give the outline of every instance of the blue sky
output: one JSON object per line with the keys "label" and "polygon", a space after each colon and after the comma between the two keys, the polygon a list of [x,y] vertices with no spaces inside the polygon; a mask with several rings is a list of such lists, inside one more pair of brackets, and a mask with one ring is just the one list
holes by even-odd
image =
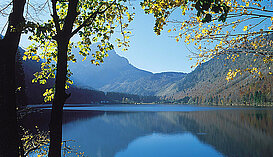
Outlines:
{"label": "blue sky", "polygon": [[[188,49],[194,50],[192,46],[189,46],[182,41],[178,42],[173,38],[169,37],[172,35],[177,35],[178,31],[173,34],[166,31],[173,27],[169,26],[165,26],[160,36],[156,35],[153,30],[154,24],[154,19],[153,15],[146,15],[139,5],[139,1],[134,1],[130,3],[132,3],[135,8],[135,18],[133,22],[129,26],[133,34],[130,39],[131,42],[129,50],[125,52],[120,49],[116,47],[115,50],[119,55],[127,58],[131,64],[140,69],[146,70],[154,73],[171,71],[178,72],[189,72],[193,70],[190,66],[195,65],[196,61],[192,60],[191,62],[189,59],[191,54]],[[31,42],[27,41],[27,36],[23,35],[20,45],[25,49]],[[181,12],[178,10],[171,15],[170,19],[178,19],[182,17]],[[0,16],[0,29],[2,29],[8,19]],[[270,26],[271,21],[267,21],[267,23],[264,23],[255,29],[261,29],[259,28],[267,29],[267,26]],[[236,27],[236,32],[242,31],[244,25],[239,25],[241,26]],[[0,7],[6,2],[9,2],[9,0],[1,0]],[[247,22],[250,24],[254,24],[258,21],[252,20]],[[272,8],[265,2],[263,2],[266,7]],[[48,17],[48,14],[39,15],[43,17]],[[39,2],[42,0],[32,0],[32,2]],[[112,41],[114,41],[116,36],[114,34]]]}
{"label": "blue sky", "polygon": [[[133,34],[130,39],[131,42],[129,50],[124,52],[120,49],[116,47],[115,50],[119,55],[127,58],[131,64],[140,69],[146,70],[154,73],[171,71],[178,72],[188,72],[192,71],[191,65],[195,64],[195,62],[189,60],[190,52],[187,50],[186,45],[183,41],[179,42],[176,42],[175,39],[170,37],[171,33],[167,33],[168,27],[163,29],[164,30],[160,36],[158,36],[153,32],[154,20],[153,16],[145,14],[141,8],[138,2],[132,2],[136,9],[135,10],[136,15],[134,20],[129,26]],[[30,43],[27,39],[27,35],[23,35],[20,45],[25,49]],[[2,28],[6,22],[6,18],[0,17],[0,28]],[[172,16],[180,16],[177,13]]]}
{"label": "blue sky", "polygon": [[[138,2],[134,2],[135,10],[136,14],[134,20],[130,25],[130,29],[132,29],[133,36],[129,39],[131,41],[129,50],[125,52],[117,48],[115,49],[118,54],[127,58],[131,64],[141,69],[153,72],[164,72],[169,71],[184,72],[188,72],[192,71],[191,65],[195,64],[195,62],[189,60],[190,52],[187,50],[186,45],[183,41],[176,42],[174,38],[170,37],[171,34],[166,31],[171,27],[164,27],[164,30],[159,37],[154,33],[153,29],[154,23],[154,16],[145,14],[141,8]],[[179,16],[179,13],[176,13],[172,16]]]}

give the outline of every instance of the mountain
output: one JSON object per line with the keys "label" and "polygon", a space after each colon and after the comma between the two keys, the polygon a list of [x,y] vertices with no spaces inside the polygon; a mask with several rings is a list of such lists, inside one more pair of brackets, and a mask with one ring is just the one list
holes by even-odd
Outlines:
{"label": "mountain", "polygon": [[[17,56],[17,68],[16,73],[17,79],[17,86],[21,88],[20,92],[17,93],[18,101],[17,103],[22,105],[29,104],[43,104],[43,94],[45,90],[54,86],[54,79],[47,80],[47,82],[44,86],[38,83],[32,83],[32,79],[34,78],[33,74],[40,71],[40,66],[41,62],[38,62],[31,60],[22,61],[22,57],[24,52],[25,51],[21,48],[18,49],[19,52]],[[67,99],[66,103],[76,103],[85,104],[106,102],[111,103],[127,103],[144,102],[149,103],[159,101],[159,98],[154,96],[141,96],[132,94],[112,92],[104,92],[96,90],[86,82],[86,84],[77,84],[77,80],[68,90],[67,93],[71,93],[71,96]],[[117,75],[116,78],[121,74],[115,73],[110,74],[112,69],[107,69],[108,64],[104,70],[98,69],[101,68],[91,70],[91,73],[95,75],[93,76],[97,79],[93,85],[99,84],[103,80],[107,81],[108,78],[110,80],[106,83],[111,83],[111,76]],[[123,67],[130,66],[132,73],[129,69],[127,71],[131,76],[130,80],[134,80],[133,76],[138,76],[139,78],[149,72],[139,70],[131,65],[129,65],[128,61],[123,57],[124,64],[113,63],[115,61],[123,63],[118,60],[113,59],[111,63],[114,65],[116,65],[117,71],[121,69],[122,72]],[[85,69],[86,64],[80,62],[76,67],[87,70],[88,71],[75,70],[77,75],[79,80],[85,80],[81,78],[89,76],[84,74],[90,74],[90,69]],[[123,75],[125,80],[126,76],[127,75]],[[119,57],[118,55],[115,57]]]}
{"label": "mountain", "polygon": [[[69,67],[73,73],[72,79],[77,86],[92,89],[100,90],[106,92],[118,92],[134,94],[141,95],[158,95],[162,89],[167,88],[171,84],[181,79],[187,74],[183,73],[171,72],[158,73],[154,74],[150,72],[143,70],[137,68],[130,64],[126,58],[120,56],[112,49],[108,54],[109,56],[105,58],[104,62],[98,66],[94,65],[89,62],[91,58],[87,58],[87,60],[81,62],[82,58],[78,55],[76,55],[79,61],[75,64],[71,63]],[[73,49],[75,55],[77,53],[77,49]],[[97,49],[94,45],[92,49]]]}
{"label": "mountain", "polygon": [[[78,59],[77,63],[70,63],[69,67],[73,73],[73,74],[72,78],[76,85],[83,86],[86,88],[92,88],[99,89],[105,86],[106,85],[113,84],[126,81],[134,81],[146,76],[153,75],[151,74],[153,73],[138,69],[130,64],[129,63],[127,59],[116,54],[114,50],[113,50],[109,52],[109,56],[105,58],[104,63],[103,63],[98,66],[95,65],[90,62],[91,57],[87,58],[87,60],[83,61],[80,60],[82,59]],[[73,49],[74,53],[74,54],[78,54],[77,49]],[[81,56],[77,55],[75,55],[79,58]]]}
{"label": "mountain", "polygon": [[[241,75],[238,74],[233,80],[229,81],[226,80],[226,76],[230,69],[243,69],[255,67],[261,67],[261,71],[268,74],[270,64],[263,64],[263,58],[252,55],[242,55],[237,58],[235,62],[231,59],[225,59],[228,57],[224,55],[212,59],[196,67],[196,69],[190,73],[186,74],[185,73],[167,72],[154,74],[137,68],[130,64],[126,58],[121,57],[113,50],[109,52],[109,57],[105,58],[105,62],[99,66],[92,65],[87,61],[83,62],[79,61],[76,65],[70,65],[71,70],[74,72],[73,79],[77,85],[83,87],[94,88],[106,92],[118,92],[135,94],[140,95],[154,95],[177,101],[181,100],[182,103],[215,104],[259,104],[273,101],[272,84],[273,79],[272,75],[266,75],[262,78],[256,77],[255,79],[250,73],[246,72]],[[73,52],[77,51],[75,48]]]}
{"label": "mountain", "polygon": [[[74,83],[69,90],[72,94],[71,98],[66,102],[71,103],[89,103],[98,102],[106,100],[112,102],[145,102],[150,102],[157,101],[159,98],[144,96],[159,96],[169,100],[184,103],[209,104],[258,104],[265,103],[272,104],[273,100],[272,84],[273,80],[273,75],[266,75],[262,78],[257,77],[255,78],[247,72],[237,76],[232,80],[228,82],[225,78],[230,69],[234,69],[239,68],[244,69],[248,67],[252,64],[252,67],[261,67],[261,71],[268,73],[270,67],[272,67],[272,63],[264,64],[262,59],[253,55],[242,55],[234,62],[230,59],[226,59],[227,56],[221,56],[212,59],[198,66],[195,70],[190,73],[165,72],[153,74],[154,73],[139,69],[130,64],[126,58],[120,56],[113,50],[109,51],[109,56],[105,58],[103,63],[98,66],[90,63],[90,57],[85,61],[80,61],[83,59],[78,55],[77,49],[72,49],[78,60],[78,63],[69,63],[69,69],[73,72],[72,79]],[[42,94],[46,88],[51,88],[54,84],[53,80],[49,80],[46,86],[30,83],[33,78],[33,73],[40,70],[40,63],[30,60],[22,62],[21,74],[23,69],[25,76],[19,76],[25,80],[25,92],[27,96],[28,102],[35,103],[42,103]],[[92,46],[93,52],[96,48],[96,44]],[[22,48],[19,52],[23,53]]]}
{"label": "mountain", "polygon": [[[32,79],[34,78],[33,74],[40,71],[40,66],[41,62],[38,62],[31,60],[22,61],[21,57],[22,58],[24,51],[23,49],[19,47],[18,52],[19,52],[17,58],[17,69],[16,73],[17,77],[18,87],[22,87],[20,92],[18,92],[19,97],[18,100],[18,104],[22,105],[31,104],[42,104],[44,103],[43,98],[43,93],[44,93],[46,89],[51,88],[54,86],[54,81],[53,79],[49,79],[45,85],[42,85],[38,83],[32,83]],[[92,90],[82,89],[78,87],[75,85],[71,85],[68,91],[68,93],[73,93],[69,99],[65,102],[70,103],[89,103],[94,102],[92,103],[99,102],[105,99],[105,93],[103,92]]]}
{"label": "mountain", "polygon": [[167,96],[173,99],[182,99],[186,97],[191,97],[190,103],[202,103],[221,104],[226,103],[231,104],[235,103],[240,104],[248,104],[269,102],[273,102],[272,84],[273,80],[273,76],[265,74],[263,78],[255,77],[247,72],[242,73],[242,75],[238,74],[233,80],[229,81],[226,80],[227,73],[229,72],[229,69],[245,69],[251,67],[261,67],[261,71],[265,73],[269,73],[269,67],[273,67],[272,63],[266,64],[263,63],[263,59],[261,57],[257,57],[253,55],[242,55],[236,59],[235,63],[230,59],[226,59],[227,56],[223,56],[225,55],[210,60],[198,66],[195,70],[188,74],[182,79],[174,83],[159,94],[162,96]]}
{"label": "mountain", "polygon": [[167,72],[163,72],[165,73],[161,73],[153,74],[149,76],[142,77],[137,80],[126,80],[122,82],[117,82],[113,84],[108,84],[100,88],[100,90],[107,91],[115,91],[119,92],[132,93],[140,95],[155,95],[157,96],[161,91],[162,90],[167,88],[173,83],[180,80],[187,75],[183,73]]}

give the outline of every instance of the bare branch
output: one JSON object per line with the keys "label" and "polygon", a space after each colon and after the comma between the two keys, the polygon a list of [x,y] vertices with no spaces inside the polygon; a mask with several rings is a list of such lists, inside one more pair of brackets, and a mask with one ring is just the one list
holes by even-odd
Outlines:
{"label": "bare branch", "polygon": [[1,31],[1,33],[2,35],[5,29],[8,24],[8,21],[7,21]]}
{"label": "bare branch", "polygon": [[53,13],[51,16],[53,17],[53,20],[55,24],[56,28],[57,34],[60,32],[60,28],[59,19],[57,12],[56,6],[57,0],[51,0],[52,3]]}
{"label": "bare branch", "polygon": [[123,30],[122,17],[122,13],[120,11],[121,9],[119,5],[118,4],[119,10],[120,20],[120,24],[121,26],[120,27],[123,38],[124,41],[125,39],[125,35]]}
{"label": "bare branch", "polygon": [[10,3],[3,7],[0,11],[0,13],[4,15],[9,15],[5,13],[4,14],[4,10],[6,10],[10,5],[11,7],[12,3],[11,1]]}
{"label": "bare branch", "polygon": [[250,28],[249,29],[248,31],[256,27],[262,23],[266,20],[266,18],[262,20]]}
{"label": "bare branch", "polygon": [[260,9],[261,8],[249,7],[243,7],[246,9],[250,9],[262,11],[267,12],[273,12],[272,10]]}
{"label": "bare branch", "polygon": [[271,18],[271,16],[267,15],[258,14],[252,13],[245,13],[241,15],[248,15],[253,16],[262,17]]}

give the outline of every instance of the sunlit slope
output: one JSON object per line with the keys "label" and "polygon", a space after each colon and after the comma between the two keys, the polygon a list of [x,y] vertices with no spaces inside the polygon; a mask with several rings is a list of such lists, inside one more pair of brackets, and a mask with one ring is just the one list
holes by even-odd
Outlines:
{"label": "sunlit slope", "polygon": [[[158,95],[171,97],[176,99],[180,99],[186,96],[189,96],[195,99],[200,99],[197,101],[205,103],[211,101],[216,101],[216,98],[219,104],[222,99],[224,103],[225,102],[233,103],[234,102],[242,102],[247,95],[249,100],[250,95],[256,92],[261,92],[268,99],[272,99],[273,95],[272,90],[273,75],[267,75],[268,71],[268,67],[273,65],[265,65],[261,59],[252,55],[242,55],[233,62],[231,59],[226,59],[226,56],[220,56],[217,60],[217,58],[212,59],[209,61],[200,65],[192,72],[188,74],[182,79],[179,81],[174,83],[170,86],[159,93]],[[242,73],[242,75],[238,74],[233,80],[229,81],[226,80],[226,76],[230,69],[234,70],[239,68],[242,69],[251,68],[254,67],[261,67],[261,71],[265,73],[264,78],[255,77],[247,72]],[[255,58],[257,61],[253,62]],[[194,100],[195,102],[198,100]]]}

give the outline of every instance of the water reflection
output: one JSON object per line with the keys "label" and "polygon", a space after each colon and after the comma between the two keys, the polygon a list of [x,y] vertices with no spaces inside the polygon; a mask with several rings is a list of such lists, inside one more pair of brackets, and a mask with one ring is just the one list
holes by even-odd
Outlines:
{"label": "water reflection", "polygon": [[[71,139],[76,141],[75,145],[80,145],[80,151],[84,151],[88,156],[95,157],[123,157],[121,156],[140,157],[137,152],[142,154],[141,156],[155,156],[148,154],[155,153],[171,156],[192,156],[196,153],[201,153],[201,156],[250,156],[273,156],[273,115],[272,110],[213,110],[211,111],[177,112],[115,112],[93,111],[65,111],[64,116],[63,134],[64,140]],[[38,125],[42,128],[46,129],[47,113],[42,116],[37,114],[29,117],[25,122],[26,126]]]}
{"label": "water reflection", "polygon": [[183,156],[196,157],[206,156],[213,157],[222,156],[222,155],[210,146],[203,143],[198,140],[193,134],[189,133],[188,133],[169,135],[154,133],[154,134],[146,136],[141,137],[137,139],[130,143],[126,149],[116,153],[115,157],[131,157],[135,156],[140,157],[179,157]]}

